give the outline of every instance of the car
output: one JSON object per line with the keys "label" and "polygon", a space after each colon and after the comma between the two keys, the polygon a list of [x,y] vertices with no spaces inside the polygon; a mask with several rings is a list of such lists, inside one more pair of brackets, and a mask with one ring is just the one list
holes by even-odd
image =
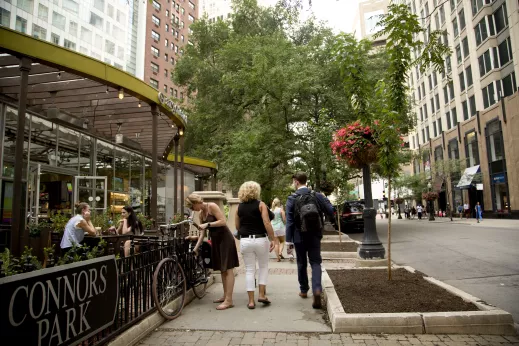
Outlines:
{"label": "car", "polygon": [[363,201],[347,201],[342,204],[342,212],[340,216],[341,230],[342,233],[360,233],[364,232],[364,224],[363,213],[365,205]]}

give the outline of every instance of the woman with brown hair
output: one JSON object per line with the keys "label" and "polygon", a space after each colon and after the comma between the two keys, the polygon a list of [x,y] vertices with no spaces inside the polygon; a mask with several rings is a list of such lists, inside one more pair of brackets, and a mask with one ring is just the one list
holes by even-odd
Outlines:
{"label": "woman with brown hair", "polygon": [[190,194],[185,200],[187,208],[199,213],[199,218],[201,223],[199,226],[200,234],[194,250],[197,254],[205,236],[206,230],[209,230],[209,234],[212,243],[211,248],[211,260],[214,270],[221,272],[224,293],[223,297],[214,301],[216,303],[221,303],[215,308],[219,311],[234,307],[232,298],[235,280],[233,269],[239,266],[239,261],[234,236],[227,226],[226,220],[224,215],[217,204],[210,202],[204,202],[201,196],[194,194]]}

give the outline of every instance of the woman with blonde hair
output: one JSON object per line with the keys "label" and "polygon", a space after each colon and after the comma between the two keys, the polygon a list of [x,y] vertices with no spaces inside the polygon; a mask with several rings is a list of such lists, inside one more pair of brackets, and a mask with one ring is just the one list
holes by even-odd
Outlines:
{"label": "woman with blonde hair", "polygon": [[274,232],[274,234],[278,241],[278,244],[276,245],[274,250],[277,258],[277,262],[280,262],[284,258],[282,253],[284,248],[285,240],[285,231],[286,217],[280,201],[278,198],[274,198],[271,209],[275,216],[273,220],[271,221]]}
{"label": "woman with blonde hair", "polygon": [[249,181],[242,184],[239,190],[238,195],[240,202],[236,212],[235,221],[240,237],[240,246],[246,270],[246,288],[249,301],[247,307],[254,310],[255,306],[254,294],[255,292],[255,283],[256,261],[258,262],[259,272],[258,285],[259,283],[259,293],[258,302],[268,305],[272,302],[266,297],[266,287],[268,276],[268,270],[269,252],[273,250],[277,242],[270,220],[267,206],[264,202],[260,201],[260,195],[261,189],[259,184],[253,181]]}
{"label": "woman with blonde hair", "polygon": [[215,300],[214,303],[220,303],[216,309],[223,310],[234,307],[232,298],[235,280],[234,275],[233,268],[239,267],[239,261],[234,236],[227,226],[225,216],[217,204],[210,202],[204,202],[201,196],[194,194],[190,194],[185,200],[187,208],[200,213],[199,216],[201,223],[199,226],[200,234],[194,250],[197,254],[205,236],[205,231],[209,229],[209,234],[212,242],[211,253],[211,258],[213,269],[221,272],[224,293],[222,298]]}

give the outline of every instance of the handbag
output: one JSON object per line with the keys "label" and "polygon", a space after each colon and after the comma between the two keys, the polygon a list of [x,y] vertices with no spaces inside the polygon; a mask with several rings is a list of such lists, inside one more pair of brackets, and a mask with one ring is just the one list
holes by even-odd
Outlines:
{"label": "handbag", "polygon": [[275,214],[269,209],[267,208],[269,216],[270,221],[271,221],[275,218]]}

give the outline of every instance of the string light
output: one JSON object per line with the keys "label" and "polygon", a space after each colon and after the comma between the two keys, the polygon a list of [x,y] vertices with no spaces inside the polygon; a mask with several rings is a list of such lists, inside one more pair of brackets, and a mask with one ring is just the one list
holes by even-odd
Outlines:
{"label": "string light", "polygon": [[119,93],[118,95],[119,99],[123,99],[124,97],[124,89],[122,88],[119,89]]}

